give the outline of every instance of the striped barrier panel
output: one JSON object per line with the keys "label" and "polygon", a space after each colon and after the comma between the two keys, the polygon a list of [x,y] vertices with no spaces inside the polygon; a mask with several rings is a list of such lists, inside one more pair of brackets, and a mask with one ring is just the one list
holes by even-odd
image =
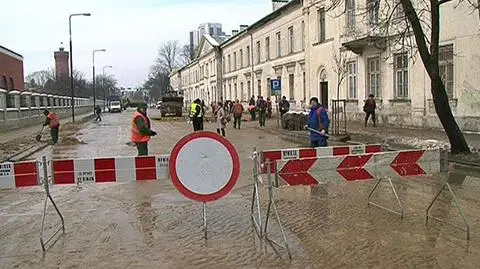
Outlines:
{"label": "striped barrier panel", "polygon": [[27,162],[21,162],[15,163],[11,162],[1,163],[0,166],[0,189],[13,188],[27,187],[32,186],[37,186],[39,183],[39,176],[37,172],[37,165],[40,165],[35,161],[29,161]]}
{"label": "striped barrier panel", "polygon": [[[165,179],[169,178],[168,169],[169,155],[160,155],[156,156],[96,158],[90,159],[54,160],[49,162],[48,172],[53,184],[61,185],[88,182],[96,183],[113,182],[124,182]],[[10,188],[37,186],[42,182],[42,171],[43,167],[41,163],[34,161],[28,162],[13,163],[9,162],[0,164],[0,189]]]}
{"label": "striped barrier panel", "polygon": [[[314,158],[323,157],[338,156],[353,155],[373,153],[377,153],[382,152],[382,145],[378,144],[371,145],[360,145],[338,146],[327,147],[309,148],[282,149],[274,150],[266,150],[261,152],[260,156],[262,168],[262,173],[266,173],[267,171],[264,165],[267,160],[269,160],[272,162],[281,160],[285,161],[306,158]],[[273,166],[271,168],[271,173],[274,173]]]}
{"label": "striped barrier panel", "polygon": [[279,184],[292,186],[297,185],[315,185],[332,181],[347,181],[370,180],[383,176],[398,177],[418,176],[422,175],[439,173],[441,170],[440,164],[441,160],[441,152],[438,148],[437,150],[415,150],[388,152],[370,154],[339,156],[312,158],[307,158],[291,160],[276,160],[276,175],[281,181]]}

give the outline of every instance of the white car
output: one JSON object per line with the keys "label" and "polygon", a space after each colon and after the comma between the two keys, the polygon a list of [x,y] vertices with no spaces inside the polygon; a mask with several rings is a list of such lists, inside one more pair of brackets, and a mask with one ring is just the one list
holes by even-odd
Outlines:
{"label": "white car", "polygon": [[111,101],[108,107],[108,110],[110,113],[115,112],[121,112],[122,108],[121,106],[121,102],[119,101]]}

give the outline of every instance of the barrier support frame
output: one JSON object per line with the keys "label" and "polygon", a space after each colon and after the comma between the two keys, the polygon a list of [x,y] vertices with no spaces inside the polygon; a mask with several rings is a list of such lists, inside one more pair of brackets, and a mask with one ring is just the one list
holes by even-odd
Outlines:
{"label": "barrier support frame", "polygon": [[[448,181],[448,177],[447,175],[447,179],[430,203],[426,210],[426,225],[428,225],[429,219],[432,218],[432,219],[437,221],[448,225],[460,230],[464,231],[466,234],[466,240],[469,241],[470,239],[470,226],[467,219],[464,214],[463,210],[454,193]],[[464,227],[459,227],[459,226],[440,218],[431,215],[430,212],[433,206],[438,199],[440,195],[445,189],[446,188],[447,188],[452,197],[454,205],[459,213],[463,221]]]}
{"label": "barrier support frame", "polygon": [[[374,186],[370,192],[367,201],[368,201],[367,206],[371,205],[376,207],[387,211],[398,215],[403,219],[405,214],[404,213],[404,208],[402,204],[401,200],[400,200],[395,187],[390,177],[380,177],[376,182]],[[381,205],[371,201],[371,198],[375,191],[383,180],[387,179],[388,181],[391,189],[394,195],[400,209],[400,212],[394,210]]]}
{"label": "barrier support frame", "polygon": [[[43,184],[45,191],[45,197],[43,210],[42,215],[41,228],[40,237],[40,241],[43,253],[45,253],[47,244],[61,231],[64,235],[65,231],[64,217],[63,217],[50,193],[49,183],[48,168],[48,164],[47,160],[44,155],[42,158],[43,169],[43,173],[44,177]],[[55,210],[61,221],[61,225],[48,239],[44,240],[44,226],[46,217],[47,205],[47,201],[50,201],[54,207]],[[38,175],[40,173],[37,173],[37,177]]]}
{"label": "barrier support frame", "polygon": [[[254,147],[253,151],[253,157],[252,155],[253,164],[253,179],[254,183],[253,185],[252,200],[250,213],[255,229],[261,238],[263,236],[261,212],[260,208],[259,191],[259,157],[258,153]],[[255,207],[257,208],[257,212],[258,216],[255,216]]]}
{"label": "barrier support frame", "polygon": [[[268,187],[268,203],[266,216],[264,226],[264,236],[267,241],[285,249],[287,251],[290,261],[292,257],[285,234],[276,205],[275,206],[274,193],[273,189],[275,184],[273,183],[271,173],[267,173]],[[272,209],[274,213],[275,218],[280,228],[281,234],[282,234],[283,244],[280,243],[268,237],[268,232],[267,232],[270,216]],[[271,171],[271,166],[272,164],[268,158],[265,164],[267,168],[267,171]],[[277,162],[274,161],[273,164],[274,166],[275,176],[277,179]]]}
{"label": "barrier support frame", "polygon": [[203,211],[202,209],[203,217],[203,221],[204,235],[204,239],[207,240],[207,221],[206,206],[206,202],[203,202]]}

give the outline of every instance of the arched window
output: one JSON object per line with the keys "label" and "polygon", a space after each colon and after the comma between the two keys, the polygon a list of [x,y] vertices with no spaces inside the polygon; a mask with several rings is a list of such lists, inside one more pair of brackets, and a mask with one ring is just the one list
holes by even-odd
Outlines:
{"label": "arched window", "polygon": [[2,82],[1,86],[2,84],[1,88],[7,90],[8,90],[8,87],[7,80],[6,76],[3,76],[2,79],[1,83]]}
{"label": "arched window", "polygon": [[12,77],[10,77],[10,90],[14,90],[15,88],[14,81]]}

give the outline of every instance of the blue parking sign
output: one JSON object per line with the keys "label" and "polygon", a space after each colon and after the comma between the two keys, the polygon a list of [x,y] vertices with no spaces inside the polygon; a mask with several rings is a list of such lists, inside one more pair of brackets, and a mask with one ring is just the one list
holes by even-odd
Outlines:
{"label": "blue parking sign", "polygon": [[275,96],[280,96],[281,94],[281,80],[279,79],[273,79],[270,81],[271,85],[271,94]]}

